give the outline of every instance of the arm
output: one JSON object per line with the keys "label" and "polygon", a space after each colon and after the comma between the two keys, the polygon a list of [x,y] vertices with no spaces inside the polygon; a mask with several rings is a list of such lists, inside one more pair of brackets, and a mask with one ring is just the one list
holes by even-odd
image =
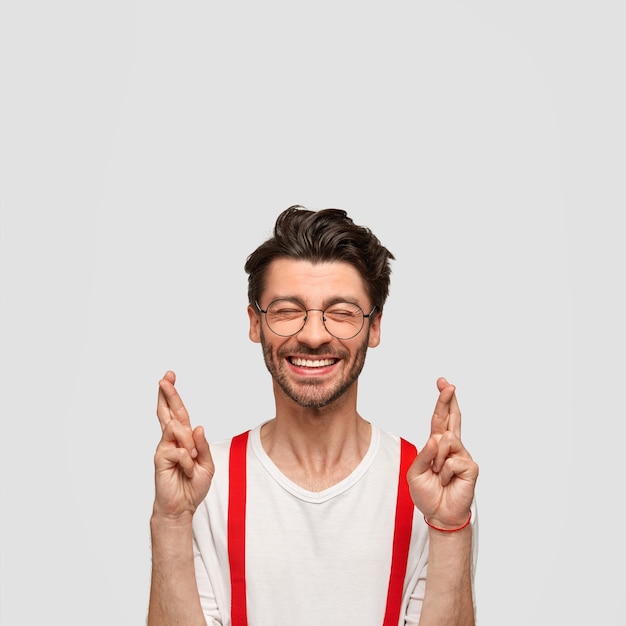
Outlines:
{"label": "arm", "polygon": [[455,388],[441,377],[437,382],[440,393],[431,422],[431,433],[428,441],[409,470],[407,475],[413,500],[433,528],[429,528],[429,559],[425,593],[419,626],[474,626],[475,622],[472,582],[472,525],[468,524],[460,530],[453,530],[463,527],[469,518],[479,468],[461,442],[461,416],[455,394]]}
{"label": "arm", "polygon": [[475,626],[472,583],[472,528],[469,524],[465,529],[454,533],[446,533],[434,530],[429,531],[430,547],[426,589],[419,626]]}
{"label": "arm", "polygon": [[202,612],[195,576],[193,550],[192,518],[197,507],[208,493],[214,469],[209,447],[201,427],[191,428],[188,414],[174,386],[175,376],[173,372],[167,372],[159,384],[157,413],[162,430],[162,436],[155,454],[155,498],[151,522],[152,550],[152,572],[148,618],[148,626],[169,626],[175,624],[190,626],[205,626],[206,622]]}
{"label": "arm", "polygon": [[192,535],[191,522],[181,521],[179,525],[172,521],[153,515],[151,521],[152,547],[152,572],[148,621],[148,626],[163,626],[176,624],[194,626],[207,626],[202,611],[195,578],[192,548]]}

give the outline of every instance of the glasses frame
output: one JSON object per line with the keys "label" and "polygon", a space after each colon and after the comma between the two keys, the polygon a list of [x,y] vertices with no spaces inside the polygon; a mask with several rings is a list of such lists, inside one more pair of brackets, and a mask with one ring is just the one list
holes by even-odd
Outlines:
{"label": "glasses frame", "polygon": [[[318,311],[322,313],[322,322],[326,331],[330,335],[335,338],[343,341],[351,339],[357,336],[362,330],[365,325],[365,320],[370,319],[377,307],[375,304],[369,313],[365,314],[363,310],[358,304],[351,302],[348,303],[358,308],[362,314],[362,324],[358,331],[349,337],[339,337],[330,332],[327,327],[325,313],[327,309],[337,304],[337,302],[332,303],[324,309],[314,309],[316,308],[306,309],[300,302],[286,298],[278,298],[270,302],[265,310],[260,305],[255,299],[255,305],[260,313],[265,314],[265,318],[266,324],[270,331],[274,334],[281,337],[291,337],[296,335],[303,330],[308,320],[309,312],[314,311]],[[270,307],[275,303],[283,300],[290,301],[303,307],[304,316],[302,325],[296,332],[288,334],[282,334],[278,333],[272,328],[267,320],[267,314]]]}

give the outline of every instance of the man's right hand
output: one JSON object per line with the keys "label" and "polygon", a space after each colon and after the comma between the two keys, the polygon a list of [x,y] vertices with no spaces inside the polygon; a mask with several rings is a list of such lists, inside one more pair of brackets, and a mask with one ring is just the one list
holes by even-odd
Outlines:
{"label": "man's right hand", "polygon": [[192,429],[187,411],[175,387],[176,377],[174,372],[168,371],[159,382],[157,414],[162,430],[162,436],[155,454],[155,497],[153,517],[175,521],[182,521],[191,517],[208,492],[214,472],[214,467],[208,443],[205,437],[203,428],[199,426]]}

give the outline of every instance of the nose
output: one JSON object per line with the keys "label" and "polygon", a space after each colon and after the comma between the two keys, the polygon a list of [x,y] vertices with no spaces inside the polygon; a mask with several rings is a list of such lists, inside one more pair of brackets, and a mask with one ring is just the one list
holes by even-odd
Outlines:
{"label": "nose", "polygon": [[318,309],[308,309],[305,324],[297,335],[299,340],[312,346],[317,346],[330,341],[332,337],[325,327],[323,319],[323,311]]}

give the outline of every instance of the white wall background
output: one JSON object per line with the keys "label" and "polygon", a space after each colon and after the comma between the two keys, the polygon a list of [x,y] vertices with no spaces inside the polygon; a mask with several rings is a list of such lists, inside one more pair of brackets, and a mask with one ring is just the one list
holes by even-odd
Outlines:
{"label": "white wall background", "polygon": [[258,347],[247,340],[245,256],[268,235],[278,212],[296,202],[311,208],[340,207],[374,230],[397,257],[380,347],[370,353],[361,386],[361,414],[421,445],[426,437],[439,374],[456,383],[464,416],[464,439],[482,468],[478,490],[481,525],[477,594],[481,626],[624,624],[624,358],[624,227],[626,156],[626,3],[615,1],[335,2],[2,1],[1,25],[2,481],[1,622],[7,626],[50,624],[103,626],[144,624],[149,581],[149,519],[152,495],[152,456],[160,434],[154,411],[158,378],[172,367],[193,417],[217,440],[273,416],[269,380]]}

